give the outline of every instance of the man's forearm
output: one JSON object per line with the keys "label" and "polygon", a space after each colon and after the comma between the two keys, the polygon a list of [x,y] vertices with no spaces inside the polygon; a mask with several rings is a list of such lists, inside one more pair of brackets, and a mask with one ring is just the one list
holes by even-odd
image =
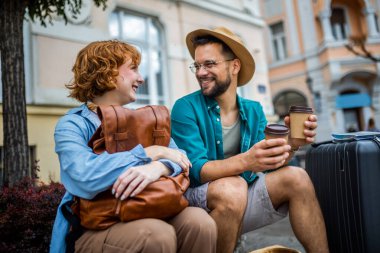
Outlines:
{"label": "man's forearm", "polygon": [[210,161],[204,164],[201,170],[201,182],[204,183],[221,178],[238,175],[244,172],[248,167],[246,162],[244,158],[245,154],[239,154],[223,160]]}

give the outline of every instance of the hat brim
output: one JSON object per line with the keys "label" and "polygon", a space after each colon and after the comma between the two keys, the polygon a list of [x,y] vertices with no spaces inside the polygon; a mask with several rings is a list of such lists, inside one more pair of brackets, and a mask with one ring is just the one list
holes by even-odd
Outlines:
{"label": "hat brim", "polygon": [[192,42],[193,38],[200,36],[210,35],[219,39],[225,43],[233,52],[240,61],[241,63],[241,68],[238,75],[238,86],[242,86],[248,83],[252,78],[255,71],[255,63],[253,58],[251,54],[245,46],[229,37],[225,35],[211,30],[203,29],[199,29],[191,32],[186,36],[186,41],[187,47],[193,59],[195,58],[195,49]]}

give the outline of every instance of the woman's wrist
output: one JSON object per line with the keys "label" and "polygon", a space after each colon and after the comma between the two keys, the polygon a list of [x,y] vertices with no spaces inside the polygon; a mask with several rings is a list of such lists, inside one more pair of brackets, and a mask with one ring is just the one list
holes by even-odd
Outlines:
{"label": "woman's wrist", "polygon": [[160,172],[160,176],[166,176],[170,175],[170,169],[163,163],[159,161],[153,161],[152,164],[154,164],[158,168]]}
{"label": "woman's wrist", "polygon": [[154,145],[155,146],[151,146],[147,147],[144,149],[147,156],[151,158],[154,161],[156,161],[163,158],[164,156],[164,151],[161,147]]}

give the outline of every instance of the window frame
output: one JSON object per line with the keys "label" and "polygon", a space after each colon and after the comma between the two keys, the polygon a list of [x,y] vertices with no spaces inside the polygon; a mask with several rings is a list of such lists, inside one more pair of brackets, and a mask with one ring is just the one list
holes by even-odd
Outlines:
{"label": "window frame", "polygon": [[[331,30],[333,38],[337,41],[347,40],[349,37],[351,32],[350,29],[350,23],[349,18],[348,11],[346,6],[336,5],[335,5],[331,7],[331,14],[329,22],[330,22]],[[343,30],[345,34],[340,34],[343,36],[340,38],[338,37],[335,30],[334,25],[332,22],[331,18],[333,15],[334,9],[338,9],[342,10],[345,23],[343,24],[339,23],[340,25],[339,29],[343,29]]]}
{"label": "window frame", "polygon": [[[168,96],[169,92],[167,82],[168,84],[167,70],[167,56],[164,27],[157,17],[147,14],[123,8],[124,7],[116,7],[110,14],[108,25],[110,27],[112,15],[116,15],[117,19],[118,35],[116,36],[112,35],[109,27],[109,29],[111,38],[127,42],[136,46],[142,54],[146,53],[146,58],[142,59],[142,60],[146,61],[147,70],[144,80],[148,80],[147,94],[142,94],[138,92],[136,102],[132,103],[132,107],[138,107],[150,104],[157,104],[164,105],[168,103]],[[143,39],[137,39],[129,37],[123,33],[123,17],[128,16],[142,18],[147,29],[145,30]],[[149,38],[149,29],[154,26],[157,29],[158,41],[157,45],[154,45]],[[158,63],[160,68],[158,72],[154,72],[153,63],[151,59],[154,52],[158,52]],[[159,89],[162,89],[162,95],[159,94]],[[155,76],[161,75],[160,80]],[[161,88],[159,85],[161,81]]]}
{"label": "window frame", "polygon": [[[285,25],[284,21],[279,21],[269,25],[270,34],[271,38],[271,43],[273,59],[275,61],[281,61],[287,58],[288,56],[287,40],[286,39]],[[274,26],[276,26],[277,25],[281,25],[282,27],[282,32],[276,33],[274,33]]]}

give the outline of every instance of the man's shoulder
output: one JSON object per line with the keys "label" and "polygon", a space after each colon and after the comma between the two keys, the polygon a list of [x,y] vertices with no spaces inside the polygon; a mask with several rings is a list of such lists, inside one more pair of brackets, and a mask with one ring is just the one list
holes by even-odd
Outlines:
{"label": "man's shoulder", "polygon": [[200,90],[196,90],[198,91],[193,92],[182,97],[177,100],[193,101],[203,99],[203,95]]}
{"label": "man's shoulder", "polygon": [[193,104],[194,105],[199,105],[203,103],[204,99],[203,95],[200,90],[194,92],[184,96],[178,99],[175,103],[174,107],[180,105],[188,104],[189,105]]}

